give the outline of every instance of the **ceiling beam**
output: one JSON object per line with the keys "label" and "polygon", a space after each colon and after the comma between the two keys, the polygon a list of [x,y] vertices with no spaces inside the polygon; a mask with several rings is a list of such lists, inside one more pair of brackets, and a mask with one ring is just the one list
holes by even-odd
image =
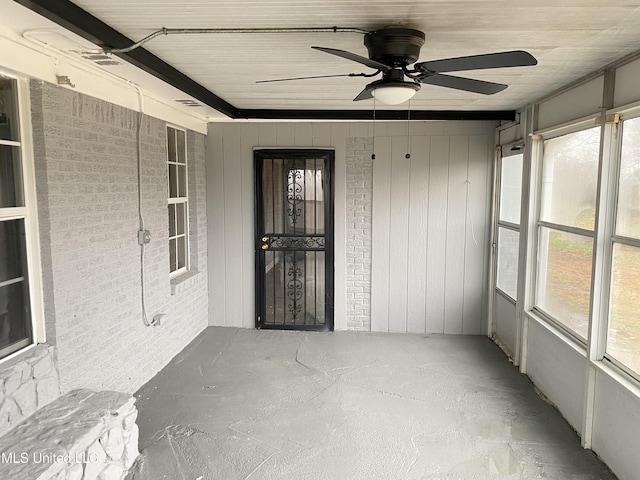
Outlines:
{"label": "ceiling beam", "polygon": [[[68,0],[13,0],[18,3],[97,45],[101,47],[123,48],[131,45],[135,42]],[[141,47],[126,53],[116,53],[117,56],[136,66],[222,113],[232,118],[237,117],[238,109],[189,77],[143,48]]]}
{"label": "ceiling beam", "polygon": [[515,110],[481,110],[475,111],[453,110],[375,110],[319,110],[291,110],[269,109],[240,109],[236,118],[256,119],[291,120],[375,120],[419,120],[502,120],[511,121],[515,120]]}

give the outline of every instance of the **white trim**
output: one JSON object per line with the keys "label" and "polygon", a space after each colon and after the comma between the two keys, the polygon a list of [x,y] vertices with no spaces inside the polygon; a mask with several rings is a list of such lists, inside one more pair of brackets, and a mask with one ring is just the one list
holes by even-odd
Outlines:
{"label": "white trim", "polygon": [[524,313],[529,320],[533,321],[544,328],[558,338],[565,344],[586,358],[587,356],[587,349],[585,343],[580,341],[555,322],[542,316],[541,311],[529,311]]}
{"label": "white trim", "polygon": [[587,116],[572,120],[561,124],[536,131],[533,132],[532,137],[536,140],[546,140],[562,136],[595,127],[597,127],[600,116],[599,112]]}
{"label": "white trim", "polygon": [[615,371],[620,375],[624,375],[628,379],[633,382],[637,383],[638,387],[640,387],[640,373],[633,370],[621,361],[616,359],[614,356],[605,354],[604,358],[597,361],[601,363],[605,362]]}
{"label": "white trim", "polygon": [[[178,255],[178,238],[184,238],[185,248],[184,254],[185,256],[185,266],[170,272],[170,279],[173,279],[191,270],[191,261],[190,236],[191,238],[189,215],[190,210],[189,203],[189,180],[188,169],[189,163],[188,159],[187,136],[187,132],[184,128],[168,123],[165,126],[166,144],[165,153],[166,151],[167,178],[167,193],[168,205],[172,205],[180,204],[185,205],[185,230],[184,234],[169,236],[167,241],[176,240],[176,255]],[[176,131],[182,131],[184,134],[184,163],[180,163],[176,161],[169,161],[169,130],[170,128]],[[175,165],[185,170],[185,197],[170,197],[170,184],[169,165]],[[178,148],[177,133],[175,133],[175,140],[174,142],[176,149]],[[170,269],[173,267],[170,263]]]}
{"label": "white trim", "polygon": [[27,207],[4,207],[0,209],[0,217],[3,221],[24,218],[29,214]]}
{"label": "white trim", "polygon": [[23,182],[25,202],[28,218],[27,231],[28,266],[34,342],[39,343],[46,342],[41,263],[37,203],[37,196],[35,174],[31,117],[31,108],[29,90],[29,81],[22,77],[18,82],[18,98],[20,121],[21,149],[23,165]]}
{"label": "white trim", "polygon": [[31,344],[4,357],[0,358],[0,366],[1,366],[6,363],[17,357],[27,353],[36,348],[36,344],[32,343]]}
{"label": "white trim", "polygon": [[8,286],[13,284],[18,283],[25,280],[25,277],[23,276],[19,277],[17,277],[12,279],[1,282],[0,283],[0,287]]}
{"label": "white trim", "polygon": [[548,229],[556,230],[561,231],[575,235],[583,236],[588,237],[593,239],[596,236],[594,231],[562,224],[541,220],[536,223],[538,223],[538,227],[544,227]]}
{"label": "white trim", "polygon": [[496,293],[515,306],[517,305],[517,301],[507,293],[496,285],[495,288]]}
{"label": "white trim", "polygon": [[21,142],[19,141],[1,140],[0,138],[0,145],[9,146],[19,147],[21,146]]}
{"label": "white trim", "polygon": [[632,119],[640,116],[640,100],[629,104],[607,110],[606,115],[620,114],[622,121]]}

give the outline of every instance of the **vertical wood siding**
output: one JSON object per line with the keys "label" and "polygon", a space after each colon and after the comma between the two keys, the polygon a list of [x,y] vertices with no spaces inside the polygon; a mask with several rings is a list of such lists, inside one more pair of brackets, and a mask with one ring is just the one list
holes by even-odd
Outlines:
{"label": "vertical wood siding", "polygon": [[[379,122],[375,124],[373,179],[371,293],[371,330],[387,332],[481,334],[486,318],[484,296],[488,264],[489,187],[494,123],[487,122],[412,122],[409,129],[405,122]],[[207,143],[207,166],[210,278],[210,324],[254,328],[254,224],[253,149],[257,147],[299,147],[334,148],[336,157],[335,181],[335,330],[347,330],[346,243],[346,142],[348,138],[371,137],[374,131],[371,123],[314,122],[284,123],[219,123],[210,125]]]}
{"label": "vertical wood siding", "polygon": [[422,131],[413,125],[409,136],[396,126],[388,131],[392,135],[376,138],[373,190],[372,277],[372,331],[392,332],[466,334],[480,334],[486,326],[486,300],[489,244],[490,190],[493,133],[490,127],[474,124],[447,123],[445,128],[439,123],[424,122]]}

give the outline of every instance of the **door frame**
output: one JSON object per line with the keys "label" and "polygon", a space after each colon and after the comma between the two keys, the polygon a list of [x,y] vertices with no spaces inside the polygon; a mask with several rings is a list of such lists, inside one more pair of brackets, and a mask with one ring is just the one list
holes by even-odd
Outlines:
{"label": "door frame", "polygon": [[[255,267],[255,321],[256,329],[315,331],[334,331],[334,311],[335,241],[334,237],[335,227],[335,183],[334,179],[335,169],[335,151],[331,149],[305,148],[254,148],[253,154],[254,160],[254,245]],[[325,323],[320,325],[264,325],[261,318],[266,308],[266,295],[264,289],[265,256],[261,248],[261,239],[264,226],[263,202],[261,200],[263,196],[262,182],[263,160],[274,157],[286,159],[307,158],[311,157],[324,158],[325,164],[324,192],[325,248]]]}

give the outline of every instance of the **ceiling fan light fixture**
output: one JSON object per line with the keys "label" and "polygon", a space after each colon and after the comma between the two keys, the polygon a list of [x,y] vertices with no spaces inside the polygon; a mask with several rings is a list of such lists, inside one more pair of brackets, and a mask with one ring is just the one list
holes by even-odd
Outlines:
{"label": "ceiling fan light fixture", "polygon": [[415,94],[419,90],[420,86],[411,82],[405,82],[401,83],[394,83],[386,85],[382,85],[375,88],[371,93],[375,99],[387,105],[399,105],[411,99]]}

